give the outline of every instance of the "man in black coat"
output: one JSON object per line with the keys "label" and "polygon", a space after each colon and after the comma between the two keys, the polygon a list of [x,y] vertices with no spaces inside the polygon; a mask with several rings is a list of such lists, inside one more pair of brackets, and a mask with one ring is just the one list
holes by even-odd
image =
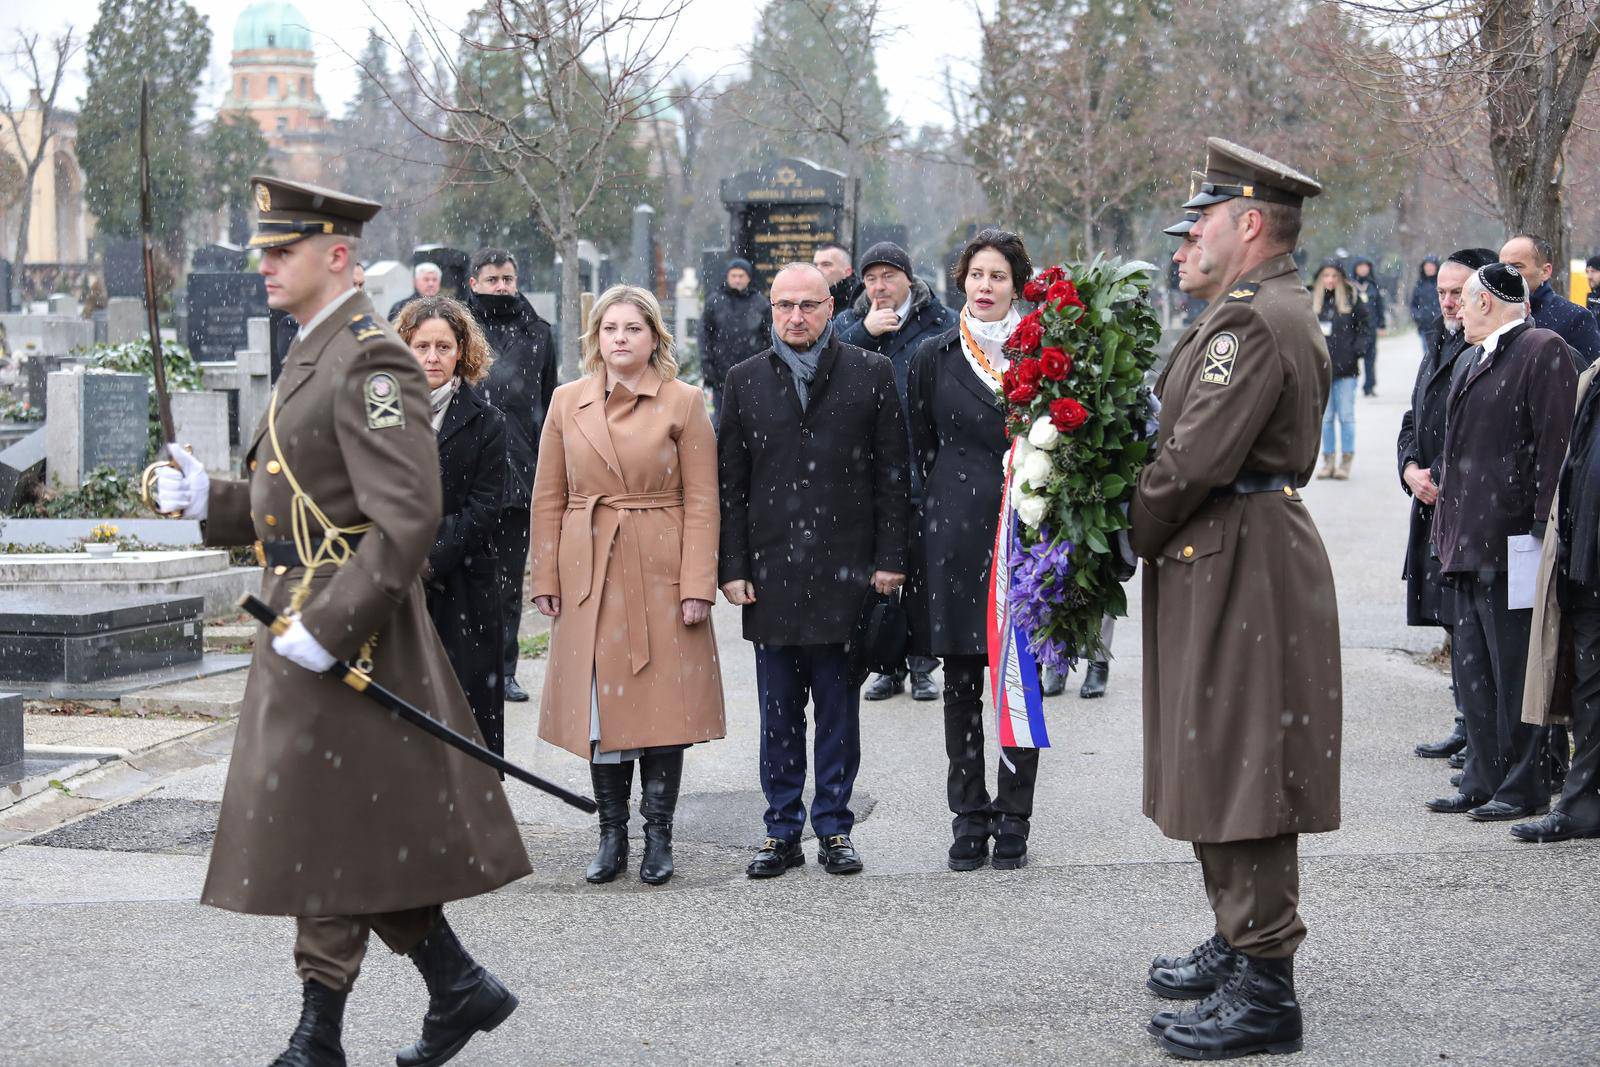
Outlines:
{"label": "man in black coat", "polygon": [[1366,307],[1370,324],[1369,332],[1365,340],[1362,356],[1365,372],[1363,396],[1376,396],[1376,384],[1375,367],[1378,337],[1381,331],[1387,327],[1387,302],[1381,283],[1375,274],[1371,259],[1359,258],[1353,263],[1351,283],[1358,297]]}
{"label": "man in black coat", "polygon": [[[863,288],[851,306],[840,310],[834,324],[842,342],[882,355],[891,360],[904,416],[909,420],[907,389],[910,363],[923,342],[956,328],[960,313],[940,302],[926,283],[914,276],[909,254],[895,242],[882,241],[870,246],[858,264]],[[903,691],[908,671],[914,700],[933,701],[939,696],[930,674],[939,661],[931,657],[913,656],[907,659],[907,670],[874,678],[865,691],[864,700],[884,700]],[[921,471],[912,467],[911,498],[913,509],[921,509]],[[921,604],[907,605],[911,611],[922,611]],[[912,552],[920,550],[913,542]]]}
{"label": "man in black coat", "polygon": [[1600,320],[1600,255],[1589,257],[1585,265],[1585,273],[1589,288],[1589,292],[1586,298],[1586,308]]}
{"label": "man in black coat", "polygon": [[850,839],[854,818],[849,803],[859,762],[859,685],[845,649],[870,590],[889,595],[903,585],[907,569],[908,436],[889,360],[840,342],[831,320],[832,304],[825,277],[812,264],[791,264],[779,272],[772,284],[773,345],[729,371],[718,432],[721,513],[720,584],[729,602],[743,607],[743,636],[755,644],[762,731],[760,777],[767,800],[766,839],[746,871],[751,878],[773,877],[805,862],[800,843],[806,813],[803,804],[807,693],[815,706],[815,795],[810,818],[819,842],[819,860],[830,874],[860,871],[863,864]]}
{"label": "man in black coat", "polygon": [[442,270],[438,265],[431,262],[424,262],[416,265],[413,272],[413,293],[393,303],[388,311],[388,318],[391,322],[396,319],[405,305],[420,297],[438,295],[442,285]]}
{"label": "man in black coat", "polygon": [[1515,267],[1528,282],[1531,290],[1530,306],[1534,324],[1559,335],[1572,350],[1580,372],[1600,358],[1600,325],[1593,314],[1556,293],[1549,283],[1554,271],[1554,250],[1548,241],[1536,235],[1520,234],[1508,240],[1500,250],[1499,260]]}
{"label": "man in black coat", "polygon": [[769,346],[771,319],[767,298],[752,287],[752,266],[746,259],[735,257],[728,261],[723,284],[706,300],[699,323],[699,345],[703,384],[711,389],[714,409],[719,413],[724,379],[733,366]]}
{"label": "man in black coat", "polygon": [[[1470,753],[1457,794],[1427,802],[1432,811],[1467,814],[1479,821],[1519,819],[1548,811],[1551,783],[1546,751],[1548,729],[1522,723],[1521,711],[1531,626],[1533,576],[1528,573],[1527,556],[1536,565],[1572,422],[1577,375],[1565,341],[1523,318],[1527,289],[1515,267],[1495,262],[1471,275],[1463,291],[1462,319],[1469,346],[1459,357],[1448,400],[1433,537],[1442,572],[1454,586],[1458,693],[1465,715]],[[1512,573],[1526,577],[1530,592],[1527,605],[1511,599]]]}
{"label": "man in black coat", "polygon": [[501,572],[502,652],[506,701],[525,702],[530,698],[514,678],[519,655],[518,634],[522,613],[523,575],[526,567],[531,526],[530,501],[542,424],[558,380],[558,358],[550,327],[518,290],[515,258],[505,249],[480,249],[472,258],[468,303],[496,356],[481,390],[485,400],[505,414],[508,469],[503,502],[495,537],[495,552]]}
{"label": "man in black coat", "polygon": [[[1453,592],[1444,583],[1430,542],[1435,508],[1438,496],[1438,467],[1444,442],[1446,405],[1457,358],[1468,346],[1460,318],[1463,288],[1476,270],[1495,261],[1495,252],[1486,248],[1458,250],[1440,265],[1435,278],[1440,314],[1425,333],[1430,339],[1413,388],[1411,406],[1403,415],[1397,444],[1398,466],[1403,490],[1413,498],[1403,577],[1407,583],[1407,624],[1411,626],[1439,626],[1450,632],[1454,624]],[[1415,753],[1422,758],[1448,758],[1467,746],[1464,719],[1458,707],[1453,733],[1441,742],[1416,744]],[[1454,654],[1455,647],[1452,641],[1452,689],[1456,689]]]}

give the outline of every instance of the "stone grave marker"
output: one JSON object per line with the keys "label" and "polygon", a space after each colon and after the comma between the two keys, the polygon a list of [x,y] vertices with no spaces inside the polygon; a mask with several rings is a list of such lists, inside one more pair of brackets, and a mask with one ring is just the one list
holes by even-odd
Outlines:
{"label": "stone grave marker", "polygon": [[207,470],[214,473],[227,473],[230,469],[230,393],[221,391],[180,391],[170,394],[175,433],[179,442],[189,446],[194,456],[201,460]]}
{"label": "stone grave marker", "polygon": [[387,316],[389,310],[394,304],[410,295],[412,291],[412,272],[410,266],[395,260],[384,260],[375,263],[366,268],[364,288],[379,316]]}
{"label": "stone grave marker", "polygon": [[148,318],[141,298],[115,297],[109,299],[106,312],[107,318],[107,341],[111,344],[121,344],[140,340],[147,334]]}
{"label": "stone grave marker", "polygon": [[193,358],[200,363],[234,359],[234,353],[248,345],[247,323],[250,318],[268,314],[264,284],[260,276],[252,273],[191,273],[188,280],[186,303],[188,317],[185,344]]}
{"label": "stone grave marker", "polygon": [[665,297],[666,293],[658,291],[659,271],[658,252],[655,234],[655,210],[647,204],[640,204],[633,209],[629,263],[624,280],[629,284],[641,287],[660,297]]}
{"label": "stone grave marker", "polygon": [[191,271],[202,273],[235,273],[245,271],[248,260],[248,252],[239,246],[227,243],[213,243],[197,247],[191,257]]}
{"label": "stone grave marker", "polygon": [[0,512],[10,512],[25,498],[29,490],[43,479],[46,456],[46,428],[42,426],[0,451]]}
{"label": "stone grave marker", "polygon": [[134,297],[142,299],[144,291],[143,262],[143,247],[141,239],[110,239],[104,245],[104,281],[108,298],[115,297]]}
{"label": "stone grave marker", "polygon": [[144,374],[96,371],[84,372],[72,370],[50,373],[48,381],[49,404],[46,425],[46,478],[68,489],[80,487],[86,475],[102,465],[133,476],[142,468],[148,450],[149,380]]}
{"label": "stone grave marker", "polygon": [[11,261],[0,256],[0,313],[10,312],[12,305],[12,278],[13,274]]}
{"label": "stone grave marker", "polygon": [[0,693],[0,781],[13,781],[21,775],[17,774],[24,757],[24,703],[20,693]]}
{"label": "stone grave marker", "polygon": [[[729,214],[729,246],[731,253],[751,261],[754,269],[752,284],[765,291],[776,271],[788,261],[810,262],[817,245],[831,240],[849,244],[850,222],[846,206],[852,203],[853,182],[846,175],[802,159],[778,159],[720,181],[720,196]],[[719,285],[725,273],[725,258],[712,275],[703,277],[706,285]]]}
{"label": "stone grave marker", "polygon": [[81,308],[76,299],[68,293],[51,293],[48,298],[49,314],[76,317],[81,314]]}

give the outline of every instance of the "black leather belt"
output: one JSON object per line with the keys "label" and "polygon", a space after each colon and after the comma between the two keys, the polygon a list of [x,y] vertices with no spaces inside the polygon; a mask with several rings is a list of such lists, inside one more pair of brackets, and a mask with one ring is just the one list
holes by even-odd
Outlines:
{"label": "black leather belt", "polygon": [[[303,565],[292,539],[276,540],[259,542],[261,550],[258,557],[264,566],[298,567]],[[360,533],[346,534],[344,540],[352,551],[357,547],[364,535]]]}
{"label": "black leather belt", "polygon": [[1232,483],[1214,489],[1211,495],[1218,496],[1239,495],[1269,492],[1280,492],[1297,489],[1299,485],[1295,475],[1287,473],[1243,472]]}

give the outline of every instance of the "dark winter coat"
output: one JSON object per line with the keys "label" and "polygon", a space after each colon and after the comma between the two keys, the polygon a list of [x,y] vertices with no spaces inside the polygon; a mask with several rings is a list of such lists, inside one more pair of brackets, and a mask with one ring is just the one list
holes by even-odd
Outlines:
{"label": "dark winter coat", "polygon": [[[1386,327],[1388,322],[1386,297],[1370,260],[1358,258],[1352,265],[1350,283],[1367,308],[1372,328],[1370,347],[1375,348],[1378,331]],[[1355,276],[1355,269],[1365,263],[1369,269],[1369,275],[1364,279]]]}
{"label": "dark winter coat", "polygon": [[493,539],[507,473],[505,420],[501,412],[483,400],[474,387],[464,382],[448,407],[437,435],[442,489],[442,516],[424,580],[428,611],[488,747],[503,753],[503,682],[499,650],[503,647],[498,568]]}
{"label": "dark winter coat", "polygon": [[[1437,320],[1441,317],[1441,309],[1438,296],[1437,275],[1427,276],[1419,265],[1418,276],[1414,284],[1410,299],[1410,311],[1411,317],[1419,333],[1426,334],[1438,326]],[[1432,255],[1424,259],[1424,263],[1434,263],[1436,270],[1440,260]]]}
{"label": "dark winter coat", "polygon": [[965,358],[959,328],[925,342],[911,364],[908,392],[913,463],[919,467],[925,500],[913,520],[921,526],[911,585],[913,648],[917,653],[937,656],[986,654],[985,603],[1004,482],[1002,463],[1008,447],[1003,414],[994,391],[976,376]]}
{"label": "dark winter coat", "polygon": [[875,570],[907,574],[908,438],[889,360],[841,342],[836,329],[824,350],[803,412],[789,371],[771,348],[731,369],[724,384],[718,434],[721,527],[719,585],[740,579],[753,582],[756,602],[743,608],[743,634],[749,641],[779,645],[844,643],[851,634]]}
{"label": "dark winter coat", "polygon": [[1572,350],[1580,372],[1600,359],[1600,326],[1593,313],[1556,294],[1546,281],[1536,288],[1531,295],[1532,316],[1535,325],[1558,334]]}
{"label": "dark winter coat", "polygon": [[904,403],[911,361],[925,340],[937,337],[957,327],[959,312],[938,301],[928,285],[919,279],[912,279],[911,308],[899,329],[874,338],[865,326],[865,318],[871,310],[871,299],[863,289],[850,307],[840,312],[835,318],[835,333],[844,343],[888,357],[893,365],[897,388]]}
{"label": "dark winter coat", "polygon": [[1556,488],[1572,421],[1577,374],[1565,342],[1558,335],[1525,322],[1501,337],[1493,354],[1484,361],[1482,346],[1471,346],[1459,356],[1448,402],[1438,504],[1435,508],[1433,542],[1444,574],[1507,569],[1507,537],[1543,529]]}
{"label": "dark winter coat", "polygon": [[[1403,415],[1397,443],[1398,465],[1403,490],[1411,494],[1403,474],[1410,463],[1431,471],[1436,485],[1440,476],[1439,462],[1444,444],[1447,401],[1457,357],[1468,347],[1463,331],[1447,332],[1441,315],[1431,322],[1425,332],[1434,339],[1418,370],[1410,407]],[[1407,624],[1413,626],[1452,626],[1453,610],[1446,607],[1447,590],[1443,586],[1439,563],[1432,550],[1431,537],[1435,508],[1413,498],[1403,576],[1407,583]]]}
{"label": "dark winter coat", "polygon": [[702,311],[699,328],[700,355],[703,385],[721,390],[727,374],[735,365],[771,346],[771,309],[767,297],[750,287],[737,291],[725,284],[708,298]]}
{"label": "dark winter coat", "polygon": [[1375,333],[1367,306],[1351,294],[1351,312],[1340,314],[1335,297],[1326,294],[1319,318],[1324,330],[1324,337],[1330,360],[1334,379],[1354,377],[1358,375],[1361,357],[1368,351],[1370,342]]}
{"label": "dark winter coat", "polygon": [[421,294],[414,290],[411,294],[393,303],[389,309],[387,317],[391,323],[396,320],[405,306],[414,300],[419,299]]}
{"label": "dark winter coat", "polygon": [[494,351],[495,361],[481,387],[483,398],[506,417],[505,449],[509,467],[503,506],[510,508],[528,507],[536,468],[538,445],[544,419],[558,381],[558,358],[551,325],[540,317],[523,294],[497,295],[472,292],[466,302]]}

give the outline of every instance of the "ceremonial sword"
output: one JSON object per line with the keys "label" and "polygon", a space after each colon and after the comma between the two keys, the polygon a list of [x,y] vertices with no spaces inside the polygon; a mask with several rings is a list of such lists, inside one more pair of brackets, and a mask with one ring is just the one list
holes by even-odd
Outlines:
{"label": "ceremonial sword", "polygon": [[[351,664],[337,660],[324,674],[340,681],[379,705],[399,715],[402,719],[448,745],[497,770],[545,792],[591,815],[598,810],[594,801],[538,776],[528,771],[445,725],[372,679],[370,675]],[[266,626],[276,636],[288,630],[291,620],[279,614],[260,598],[247,593],[237,602],[240,608]]]}
{"label": "ceremonial sword", "polygon": [[[162,355],[156,295],[153,224],[148,146],[150,80],[144,78],[141,86],[139,137],[140,216],[142,234],[142,253],[145,300],[151,357],[152,380],[154,386],[161,441],[164,447],[177,441]],[[141,477],[140,493],[144,503],[154,511],[174,517],[181,513],[161,513],[155,501],[156,472],[162,468],[177,465],[169,458],[162,458],[146,467]]]}

